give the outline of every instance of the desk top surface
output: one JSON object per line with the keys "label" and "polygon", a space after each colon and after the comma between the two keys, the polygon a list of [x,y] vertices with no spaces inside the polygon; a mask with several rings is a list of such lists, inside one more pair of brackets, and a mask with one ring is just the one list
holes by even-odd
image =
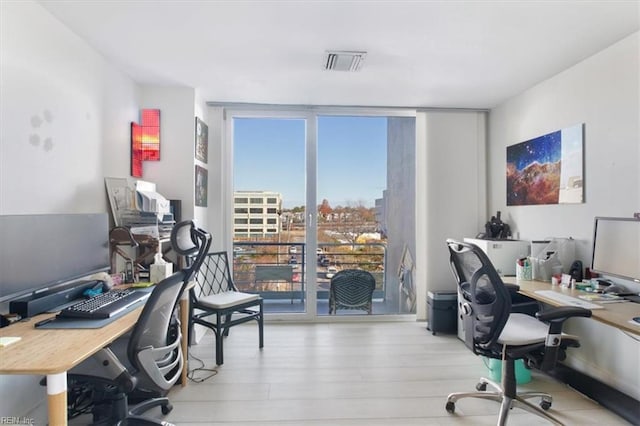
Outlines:
{"label": "desk top surface", "polygon": [[20,340],[5,347],[0,348],[0,374],[55,374],[67,371],[130,330],[136,322],[142,310],[142,306],[100,329],[35,329],[34,324],[56,314],[42,314],[0,329],[0,337],[20,337]]}
{"label": "desk top surface", "polygon": [[[604,309],[592,309],[592,318],[601,322],[631,333],[640,334],[640,325],[631,322],[634,317],[640,316],[640,304],[631,302],[625,302],[621,303],[612,303],[600,304]],[[561,306],[561,302],[546,298],[535,291],[546,290],[550,290],[571,296],[576,298],[580,295],[591,294],[583,291],[573,289],[569,289],[559,286],[554,286],[547,282],[518,280],[514,277],[506,277],[502,279],[505,282],[516,284],[520,287],[519,291],[520,293],[553,306]]]}

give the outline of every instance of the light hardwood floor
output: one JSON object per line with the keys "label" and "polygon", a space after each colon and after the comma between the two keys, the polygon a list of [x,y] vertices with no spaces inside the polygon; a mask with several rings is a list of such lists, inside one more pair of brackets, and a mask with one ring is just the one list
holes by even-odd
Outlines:
{"label": "light hardwood floor", "polygon": [[[311,324],[265,323],[265,348],[258,350],[256,325],[252,323],[232,328],[230,336],[225,341],[225,364],[217,369],[217,375],[201,383],[189,382],[186,388],[175,387],[169,395],[175,409],[164,419],[181,426],[224,425],[343,425],[347,426],[430,425],[496,425],[498,406],[496,402],[473,399],[458,400],[455,415],[448,414],[444,407],[447,394],[456,391],[473,391],[478,378],[488,374],[481,358],[474,356],[454,335],[433,335],[419,322],[352,322]],[[533,380],[521,388],[551,392],[554,398],[552,412],[567,425],[623,425],[627,422],[578,393],[546,376],[534,374]],[[191,353],[203,360],[208,368],[214,365],[213,335],[207,335],[201,343],[191,348]],[[547,421],[518,409],[512,409],[508,425],[549,425]],[[190,368],[197,366],[198,362],[191,359]]]}

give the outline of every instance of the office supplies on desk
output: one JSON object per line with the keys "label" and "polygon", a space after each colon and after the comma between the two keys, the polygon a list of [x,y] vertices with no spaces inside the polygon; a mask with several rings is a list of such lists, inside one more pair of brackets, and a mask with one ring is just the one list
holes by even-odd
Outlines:
{"label": "office supplies on desk", "polygon": [[592,303],[561,293],[551,290],[539,290],[534,292],[539,295],[544,297],[566,305],[585,308],[586,309],[603,309],[603,307],[599,305]]}
{"label": "office supplies on desk", "polygon": [[152,286],[156,284],[156,282],[152,282],[141,281],[131,284],[131,287],[134,288],[147,288]]}
{"label": "office supplies on desk", "polygon": [[0,347],[5,347],[21,340],[21,337],[0,337]]}
{"label": "office supplies on desk", "polygon": [[137,291],[130,289],[124,289],[122,290],[115,290],[100,294],[72,305],[60,311],[57,317],[64,318],[86,318],[101,319],[111,317],[130,308],[137,303],[142,301],[149,297],[149,292]]}
{"label": "office supplies on desk", "polygon": [[518,259],[529,256],[530,244],[528,241],[513,240],[488,240],[469,238],[465,238],[464,241],[476,245],[485,252],[501,276],[516,276],[516,263]]}

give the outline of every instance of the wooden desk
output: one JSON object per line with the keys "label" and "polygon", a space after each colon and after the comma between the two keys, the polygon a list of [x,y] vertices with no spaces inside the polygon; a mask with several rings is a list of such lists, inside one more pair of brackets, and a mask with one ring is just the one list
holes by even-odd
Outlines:
{"label": "wooden desk", "polygon": [[[640,334],[640,327],[629,322],[634,317],[640,316],[640,304],[631,302],[624,302],[622,303],[611,303],[601,304],[604,309],[593,309],[591,318],[624,331],[636,334]],[[564,288],[558,285],[554,286],[547,282],[516,280],[515,277],[505,277],[502,281],[519,285],[519,293],[554,306],[562,306],[561,302],[546,298],[535,292],[541,290],[550,290],[577,298],[579,295],[590,294],[586,292],[578,290]]]}
{"label": "wooden desk", "polygon": [[0,374],[47,375],[48,414],[49,424],[54,426],[67,425],[67,372],[74,367],[131,329],[142,311],[142,307],[99,329],[34,329],[34,323],[56,314],[42,314],[25,321],[0,329],[0,336],[19,336],[22,340],[0,349]]}
{"label": "wooden desk", "polygon": [[[34,324],[56,314],[42,314],[4,328],[0,329],[0,337],[18,336],[22,339],[6,347],[0,348],[0,374],[47,375],[48,414],[49,426],[67,425],[67,372],[77,365],[127,332],[135,325],[143,309],[142,306],[105,326],[97,329],[35,329]],[[181,344],[184,358],[182,374],[182,386],[186,385],[188,367],[187,363],[188,339],[188,315],[189,309],[188,288],[183,293],[180,303],[181,330],[182,334]]]}

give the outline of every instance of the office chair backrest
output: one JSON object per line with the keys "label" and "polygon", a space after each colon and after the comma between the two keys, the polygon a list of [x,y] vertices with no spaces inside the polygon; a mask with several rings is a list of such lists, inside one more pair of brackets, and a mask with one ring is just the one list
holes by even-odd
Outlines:
{"label": "office chair backrest", "polygon": [[194,220],[187,220],[179,223],[174,226],[171,233],[171,242],[172,248],[177,254],[185,257],[187,264],[187,268],[188,276],[184,279],[190,280],[199,269],[211,245],[211,235],[207,232],[195,226]]}
{"label": "office chair backrest", "polygon": [[147,301],[139,318],[132,331],[127,350],[129,360],[137,371],[136,376],[142,375],[139,386],[145,389],[155,386],[163,390],[168,390],[177,380],[181,372],[183,361],[181,348],[179,327],[170,327],[173,313],[184,287],[187,270],[181,270],[166,278],[156,285]]}
{"label": "office chair backrest", "polygon": [[166,391],[178,380],[183,364],[183,356],[180,346],[180,328],[176,326],[177,320],[172,322],[174,312],[184,289],[202,263],[211,243],[211,237],[207,232],[196,227],[194,221],[184,221],[175,225],[171,234],[172,248],[180,255],[186,256],[192,259],[188,267],[176,272],[163,280],[154,287],[132,332],[128,343],[127,352],[129,360],[139,373],[141,387],[156,387]]}
{"label": "office chair backrest", "polygon": [[458,290],[464,300],[462,304],[462,312],[465,329],[465,344],[476,353],[483,354],[483,348],[490,348],[497,340],[508,319],[511,309],[511,301],[510,294],[486,254],[476,245],[448,239],[447,243],[450,254],[450,263],[452,271],[458,283]]}

